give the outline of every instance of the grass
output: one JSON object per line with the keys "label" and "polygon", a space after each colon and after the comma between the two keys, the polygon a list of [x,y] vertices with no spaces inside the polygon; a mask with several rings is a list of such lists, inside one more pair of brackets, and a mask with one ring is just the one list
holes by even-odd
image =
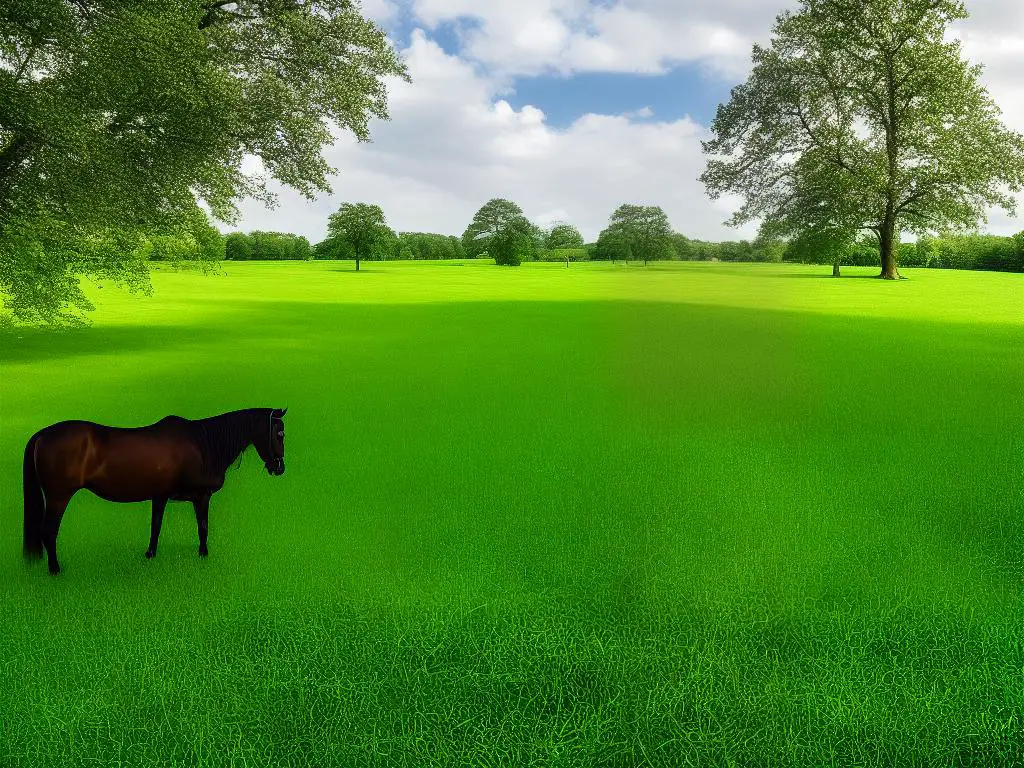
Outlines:
{"label": "grass", "polygon": [[[24,330],[0,335],[0,553],[0,766],[413,766],[1016,765],[1024,754],[1024,276],[916,270],[902,283],[822,277],[825,267],[718,264],[588,265],[366,264],[358,275],[342,264],[230,264],[224,277],[159,272],[152,300],[99,288],[94,328],[57,335]],[[61,530],[62,576],[20,563],[20,459],[25,440],[38,427],[70,416],[123,425],[150,423],[169,413],[197,417],[248,406],[288,406],[288,473],[271,479],[250,454],[211,505],[210,559],[200,562],[190,507],[170,505],[157,559],[145,561],[149,508],[76,496]]]}

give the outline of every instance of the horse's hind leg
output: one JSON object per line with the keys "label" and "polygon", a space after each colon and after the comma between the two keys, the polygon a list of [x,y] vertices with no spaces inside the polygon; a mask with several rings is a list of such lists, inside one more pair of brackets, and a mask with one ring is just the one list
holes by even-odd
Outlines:
{"label": "horse's hind leg", "polygon": [[62,518],[70,499],[66,498],[47,498],[43,532],[43,542],[47,553],[49,573],[56,575],[61,572],[57,556],[56,543]]}
{"label": "horse's hind leg", "polygon": [[149,547],[145,554],[148,559],[156,556],[158,540],[162,524],[163,517],[168,498],[154,498],[152,504],[151,535]]}
{"label": "horse's hind leg", "polygon": [[204,557],[208,555],[207,543],[208,525],[209,496],[202,496],[193,501],[197,523],[199,542],[199,555]]}

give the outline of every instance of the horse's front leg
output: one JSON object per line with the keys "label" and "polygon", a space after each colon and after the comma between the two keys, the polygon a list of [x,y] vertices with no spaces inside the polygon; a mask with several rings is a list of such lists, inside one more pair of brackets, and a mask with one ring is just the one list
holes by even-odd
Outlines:
{"label": "horse's front leg", "polygon": [[158,540],[162,524],[163,517],[168,498],[155,498],[152,502],[151,537],[148,550],[145,552],[147,558],[152,558],[156,555]]}
{"label": "horse's front leg", "polygon": [[196,517],[199,541],[199,555],[203,557],[208,555],[207,543],[208,527],[208,514],[210,497],[208,494],[198,497],[193,501]]}

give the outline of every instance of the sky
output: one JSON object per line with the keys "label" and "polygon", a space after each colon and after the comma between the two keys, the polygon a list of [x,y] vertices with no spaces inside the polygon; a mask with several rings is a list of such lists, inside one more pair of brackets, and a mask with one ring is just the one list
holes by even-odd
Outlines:
{"label": "sky", "polygon": [[[754,237],[756,225],[733,229],[724,224],[738,204],[737,199],[710,200],[698,178],[706,164],[700,147],[718,106],[749,73],[751,47],[756,41],[767,45],[775,17],[795,0],[362,0],[363,13],[384,28],[407,64],[412,83],[388,79],[390,121],[371,122],[372,142],[360,143],[344,133],[324,154],[337,173],[330,178],[333,192],[310,201],[280,185],[278,207],[269,210],[256,201],[243,201],[238,229],[295,232],[317,243],[324,235],[328,216],[345,201],[380,204],[392,229],[460,235],[485,201],[498,196],[517,202],[531,220],[542,226],[561,221],[576,225],[591,242],[622,202],[662,206],[675,230],[696,239],[722,240]],[[966,0],[972,17],[951,30],[963,42],[965,57],[986,67],[982,78],[1011,129],[1024,133],[1024,36],[1024,4],[1019,0]],[[1024,231],[1024,195],[1016,217],[995,210],[981,229],[1001,235]]]}

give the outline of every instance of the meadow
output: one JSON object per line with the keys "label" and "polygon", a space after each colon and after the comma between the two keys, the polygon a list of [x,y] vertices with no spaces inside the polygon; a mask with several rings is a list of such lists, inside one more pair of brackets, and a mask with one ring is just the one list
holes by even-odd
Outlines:
{"label": "meadow", "polygon": [[[911,269],[899,284],[865,278],[878,270],[849,268],[835,281],[829,267],[698,263],[590,264],[363,263],[226,264],[222,275],[157,271],[153,298],[129,297],[110,285],[89,288],[99,305],[92,328],[57,334],[25,329],[0,332],[0,765],[15,768],[58,766],[547,766],[1020,765],[1024,756],[1024,275]],[[83,492],[72,501],[60,533],[61,576],[21,563],[21,462],[25,441],[38,427],[69,417],[127,426],[150,423],[170,413],[196,418],[244,407],[287,407],[287,474],[271,479],[251,451],[210,505],[210,558],[200,560],[191,506],[169,505],[157,558],[147,562],[149,506],[107,504]]]}

